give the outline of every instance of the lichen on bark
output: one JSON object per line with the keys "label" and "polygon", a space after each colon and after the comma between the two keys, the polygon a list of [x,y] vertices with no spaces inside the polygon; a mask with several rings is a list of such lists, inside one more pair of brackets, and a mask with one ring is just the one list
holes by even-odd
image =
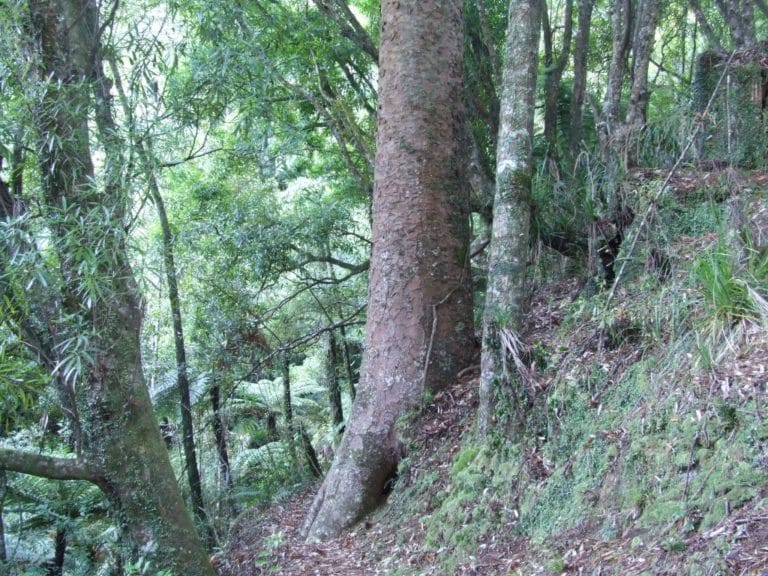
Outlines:
{"label": "lichen on bark", "polygon": [[496,184],[493,212],[493,225],[490,247],[488,284],[483,322],[483,339],[481,359],[480,398],[478,428],[482,434],[487,434],[493,426],[498,393],[510,384],[507,380],[505,352],[499,340],[500,331],[505,329],[518,330],[525,300],[525,280],[530,231],[530,202],[532,175],[532,145],[540,13],[541,6],[537,0],[512,0],[509,5],[508,25],[502,86],[500,131],[498,139]]}

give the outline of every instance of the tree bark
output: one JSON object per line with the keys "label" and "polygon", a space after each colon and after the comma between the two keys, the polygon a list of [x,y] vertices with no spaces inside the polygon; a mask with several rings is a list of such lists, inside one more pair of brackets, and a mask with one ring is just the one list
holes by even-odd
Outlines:
{"label": "tree bark", "polygon": [[66,554],[67,544],[67,534],[65,529],[60,528],[56,530],[54,538],[54,557],[49,563],[48,576],[63,576],[63,571]]}
{"label": "tree bark", "polygon": [[139,152],[149,184],[149,189],[156,207],[161,225],[165,271],[168,285],[169,303],[172,315],[177,373],[177,384],[180,397],[183,443],[187,474],[194,514],[205,531],[209,545],[215,545],[215,537],[206,513],[202,492],[202,484],[196,455],[189,380],[180,300],[173,247],[174,242],[164,203],[158,185],[142,143],[138,142]]}
{"label": "tree bark", "polygon": [[304,426],[300,424],[299,427],[299,431],[303,452],[310,472],[314,478],[322,478],[323,474],[322,468],[319,462],[316,451],[315,451],[310,438]]}
{"label": "tree bark", "polygon": [[583,135],[583,111],[586,92],[588,49],[591,30],[591,18],[595,0],[579,0],[578,27],[575,40],[573,70],[573,84],[570,116],[569,145],[571,165],[575,163],[578,157]]}
{"label": "tree bark", "polygon": [[287,350],[283,356],[282,376],[283,392],[283,411],[285,427],[284,432],[284,440],[289,451],[293,464],[297,464],[297,458],[295,440],[295,430],[292,406],[290,374],[290,354]]}
{"label": "tree bark", "polygon": [[547,144],[549,160],[556,161],[559,156],[557,143],[558,121],[558,104],[560,93],[562,75],[566,68],[571,52],[572,30],[572,18],[573,0],[566,0],[561,50],[555,59],[553,45],[554,33],[550,22],[546,0],[542,0],[542,25],[545,41],[545,55],[544,90],[545,94],[544,109],[544,134]]}
{"label": "tree bark", "polygon": [[234,484],[229,459],[227,445],[226,430],[221,417],[220,386],[218,382],[214,382],[210,389],[209,393],[213,415],[213,427],[217,450],[220,471],[224,480],[227,490],[231,492],[234,488]]}
{"label": "tree bark", "polygon": [[337,373],[338,355],[338,347],[337,340],[333,331],[329,331],[326,336],[325,346],[326,348],[326,380],[329,398],[329,404],[331,415],[331,420],[334,430],[336,432],[344,421],[340,386]]}
{"label": "tree bark", "polygon": [[709,20],[706,16],[700,3],[699,0],[690,0],[690,4],[695,16],[695,18],[709,44],[710,48],[719,50],[722,49],[722,43],[717,33],[713,29]]}
{"label": "tree bark", "polygon": [[[194,514],[206,534],[209,546],[215,545],[215,537],[206,513],[202,492],[202,485],[195,447],[188,369],[177,273],[174,254],[174,240],[165,205],[155,173],[154,160],[151,147],[142,140],[132,137],[147,183],[150,195],[156,208],[161,228],[163,251],[163,258],[167,281],[169,306],[171,311],[177,372],[177,387],[179,392],[182,426],[182,442],[185,458],[188,481]],[[129,131],[133,137],[133,114],[124,89],[115,58],[111,58],[109,62],[124,113],[130,124]]]}
{"label": "tree bark", "polygon": [[373,249],[370,272],[369,307],[366,330],[366,356],[356,399],[337,455],[305,521],[304,532],[310,540],[328,538],[356,522],[382,500],[385,484],[395,472],[400,454],[395,422],[419,404],[425,389],[436,390],[446,385],[470,360],[473,350],[472,302],[468,264],[468,199],[466,192],[462,143],[464,131],[462,48],[462,1],[386,0],[382,4],[382,26],[379,75],[380,89],[373,213]]}
{"label": "tree bark", "polygon": [[628,55],[631,47],[632,31],[632,12],[630,0],[613,0],[611,20],[612,32],[612,47],[611,60],[598,130],[601,141],[603,156],[613,153],[610,144],[615,129],[620,119],[620,105]]}
{"label": "tree bark", "polygon": [[357,390],[355,382],[359,379],[359,375],[355,370],[352,363],[352,353],[350,349],[349,341],[346,334],[346,329],[343,324],[340,328],[340,330],[345,369],[348,381],[351,399],[353,402],[355,399]]}
{"label": "tree bark", "polygon": [[4,518],[3,515],[4,507],[7,490],[7,475],[5,469],[0,469],[0,566],[7,561],[7,552],[5,542]]}
{"label": "tree bark", "polygon": [[754,10],[754,0],[714,0],[717,7],[727,24],[731,39],[732,49],[742,49],[756,43],[756,36]]}
{"label": "tree bark", "polygon": [[646,124],[649,99],[648,78],[649,67],[654,45],[654,40],[661,9],[661,0],[642,0],[637,6],[636,28],[633,44],[633,69],[626,123],[631,131],[636,135]]}
{"label": "tree bark", "polygon": [[509,13],[501,101],[502,111],[497,153],[497,168],[492,235],[490,247],[488,282],[483,322],[483,343],[481,359],[479,432],[486,435],[492,429],[499,392],[507,393],[512,385],[510,371],[506,368],[508,352],[502,344],[501,335],[504,330],[519,331],[525,299],[525,279],[530,237],[530,200],[532,175],[533,123],[535,108],[537,61],[539,32],[540,4],[539,0],[512,0],[509,5]]}
{"label": "tree bark", "polygon": [[72,458],[55,457],[0,447],[0,469],[56,480],[84,480],[99,484],[104,477],[104,472],[100,470],[98,464],[78,457]]}
{"label": "tree bark", "polygon": [[40,52],[40,81],[45,85],[34,111],[39,143],[38,150],[45,212],[63,278],[64,308],[71,320],[60,327],[72,336],[84,332],[88,339],[88,356],[82,359],[83,397],[84,451],[104,474],[102,487],[117,512],[123,532],[135,554],[149,559],[156,570],[166,569],[178,574],[211,576],[213,572],[179,492],[142,374],[140,343],[142,309],[129,261],[125,237],[128,197],[115,170],[121,170],[120,149],[102,133],[105,150],[104,190],[99,190],[91,155],[87,112],[95,106],[97,118],[111,120],[110,94],[102,88],[99,10],[94,0],[31,0],[31,23]]}

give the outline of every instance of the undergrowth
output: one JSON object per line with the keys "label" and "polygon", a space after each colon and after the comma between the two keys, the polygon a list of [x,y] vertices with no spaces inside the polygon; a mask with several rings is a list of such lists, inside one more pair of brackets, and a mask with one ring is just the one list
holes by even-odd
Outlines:
{"label": "undergrowth", "polygon": [[[492,438],[465,437],[464,446],[453,459],[448,488],[441,491],[428,507],[426,545],[443,553],[442,569],[449,574],[460,560],[500,534],[523,537],[538,545],[538,557],[549,571],[563,560],[552,552],[552,538],[574,529],[599,540],[631,539],[631,546],[654,544],[671,553],[683,553],[688,535],[713,529],[736,509],[757,498],[768,480],[768,423],[760,393],[765,382],[739,381],[739,372],[730,365],[765,343],[762,336],[767,326],[768,259],[765,248],[751,244],[748,229],[737,231],[743,241],[731,242],[721,205],[709,199],[688,204],[668,197],[656,214],[654,243],[661,242],[676,255],[671,275],[661,280],[643,268],[642,255],[624,253],[630,270],[611,303],[604,292],[568,303],[558,333],[536,347],[546,356],[545,369],[539,376],[542,390],[525,413],[522,435],[498,432]],[[705,558],[714,567],[727,552],[728,542],[720,542],[711,553],[698,551],[685,560],[693,565]],[[643,245],[652,244],[646,231]]]}

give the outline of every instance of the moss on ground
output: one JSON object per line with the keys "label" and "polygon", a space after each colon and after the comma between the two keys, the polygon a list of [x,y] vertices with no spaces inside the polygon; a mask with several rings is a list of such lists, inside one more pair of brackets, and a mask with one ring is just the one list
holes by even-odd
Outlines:
{"label": "moss on ground", "polygon": [[[547,389],[535,399],[526,416],[526,429],[538,431],[535,437],[468,439],[452,462],[450,487],[443,491],[428,521],[427,545],[438,551],[454,550],[444,559],[446,571],[503,527],[540,544],[543,550],[553,537],[597,518],[597,536],[609,542],[636,532],[653,535],[637,543],[653,543],[668,554],[684,560],[693,575],[703,562],[712,567],[721,562],[728,543],[685,556],[687,535],[715,527],[737,508],[751,502],[768,480],[768,420],[760,417],[758,399],[723,394],[711,366],[700,361],[701,339],[694,337],[701,320],[691,312],[696,303],[683,286],[679,292],[664,286],[649,294],[644,279],[637,280],[625,295],[628,303],[598,314],[599,301],[573,303],[560,337],[550,344],[546,365],[552,367]],[[621,317],[629,317],[642,332],[628,342],[619,342],[614,352],[605,352],[600,343],[601,328]],[[598,343],[568,341],[571,336],[588,334],[592,330]],[[586,364],[567,358],[577,349],[592,360]],[[563,564],[557,553],[548,560],[550,565]]]}

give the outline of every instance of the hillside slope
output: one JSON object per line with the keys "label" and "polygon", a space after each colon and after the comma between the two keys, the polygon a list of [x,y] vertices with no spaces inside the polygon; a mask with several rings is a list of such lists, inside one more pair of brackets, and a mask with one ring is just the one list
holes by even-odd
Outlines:
{"label": "hillside slope", "polygon": [[659,174],[639,173],[625,185],[626,199],[638,217],[618,261],[624,266],[617,291],[587,295],[571,262],[541,250],[522,354],[521,401],[499,415],[498,435],[480,442],[472,435],[477,393],[476,371],[467,371],[403,427],[408,454],[388,503],[354,531],[324,544],[304,544],[297,533],[314,488],[268,510],[249,512],[238,521],[218,562],[222,574],[583,574],[762,574],[768,570],[768,311],[765,299],[768,277],[766,174],[724,172],[676,176],[669,189],[658,195]]}

